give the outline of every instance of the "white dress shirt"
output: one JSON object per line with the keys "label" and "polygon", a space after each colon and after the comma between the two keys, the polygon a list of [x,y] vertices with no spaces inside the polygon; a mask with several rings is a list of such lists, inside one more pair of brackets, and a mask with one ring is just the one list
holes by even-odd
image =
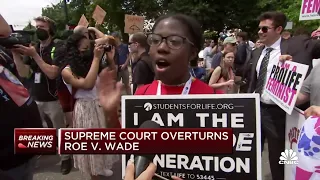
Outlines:
{"label": "white dress shirt", "polygon": [[[267,80],[269,77],[271,73],[272,68],[274,64],[278,64],[281,53],[280,45],[281,43],[281,36],[274,44],[270,46],[273,49],[270,54],[269,63],[268,63],[266,79],[265,84],[262,90],[261,101],[262,102],[266,104],[275,104],[270,98],[268,94],[265,91]],[[266,50],[268,47],[266,45],[261,54],[256,67],[257,77],[258,79],[259,75],[259,72],[262,61],[267,52]]]}

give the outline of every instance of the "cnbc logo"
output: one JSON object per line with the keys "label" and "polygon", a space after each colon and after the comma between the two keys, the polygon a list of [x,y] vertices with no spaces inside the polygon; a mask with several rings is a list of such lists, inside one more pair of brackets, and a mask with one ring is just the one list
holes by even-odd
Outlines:
{"label": "cnbc logo", "polygon": [[152,110],[152,104],[148,102],[143,105],[145,106],[143,106],[146,111],[148,111]]}

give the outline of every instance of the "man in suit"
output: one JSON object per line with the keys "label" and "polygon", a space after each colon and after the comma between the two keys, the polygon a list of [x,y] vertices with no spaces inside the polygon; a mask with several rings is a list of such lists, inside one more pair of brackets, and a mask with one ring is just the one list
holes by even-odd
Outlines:
{"label": "man in suit", "polygon": [[260,41],[265,45],[252,51],[252,57],[249,64],[251,71],[249,79],[249,85],[248,92],[251,93],[255,92],[260,94],[261,116],[261,129],[262,151],[265,138],[268,139],[269,158],[271,171],[273,180],[284,180],[284,166],[278,163],[280,155],[285,149],[285,127],[286,113],[271,100],[265,92],[265,86],[267,78],[270,74],[273,65],[279,62],[280,55],[290,54],[295,62],[309,65],[309,69],[308,74],[312,68],[312,59],[320,56],[319,49],[320,43],[316,42],[305,36],[297,36],[286,40],[281,38],[281,34],[287,22],[286,16],[280,12],[265,12],[259,18],[259,29],[258,33]]}

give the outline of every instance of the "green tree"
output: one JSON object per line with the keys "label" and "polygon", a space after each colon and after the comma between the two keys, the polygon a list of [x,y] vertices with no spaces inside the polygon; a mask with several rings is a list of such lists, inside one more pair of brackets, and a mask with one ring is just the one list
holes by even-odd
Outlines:
{"label": "green tree", "polygon": [[28,25],[23,28],[24,31],[34,31],[36,28],[32,25],[30,21],[29,21]]}

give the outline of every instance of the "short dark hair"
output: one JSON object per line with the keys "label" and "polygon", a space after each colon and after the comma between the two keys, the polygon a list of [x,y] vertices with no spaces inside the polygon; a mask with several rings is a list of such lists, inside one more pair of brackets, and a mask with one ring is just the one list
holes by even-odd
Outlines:
{"label": "short dark hair", "polygon": [[287,23],[287,18],[285,14],[281,12],[273,11],[269,11],[271,12],[266,12],[260,15],[258,19],[259,21],[268,20],[272,20],[273,22],[273,24],[276,28],[280,26],[284,29],[286,27]]}
{"label": "short dark hair", "polygon": [[131,38],[133,42],[137,42],[138,43],[144,48],[148,48],[147,37],[144,33],[140,32],[133,34]]}
{"label": "short dark hair", "polygon": [[239,37],[240,37],[245,41],[249,40],[248,39],[248,33],[246,32],[239,32],[239,34],[238,32],[236,36]]}
{"label": "short dark hair", "polygon": [[197,20],[190,16],[189,16],[182,14],[176,14],[172,15],[164,15],[157,19],[152,29],[152,33],[156,27],[162,20],[171,18],[178,21],[183,24],[187,27],[187,30],[191,36],[191,37],[190,41],[193,42],[194,46],[196,47],[198,52],[202,49],[203,43],[203,32],[200,25]]}

